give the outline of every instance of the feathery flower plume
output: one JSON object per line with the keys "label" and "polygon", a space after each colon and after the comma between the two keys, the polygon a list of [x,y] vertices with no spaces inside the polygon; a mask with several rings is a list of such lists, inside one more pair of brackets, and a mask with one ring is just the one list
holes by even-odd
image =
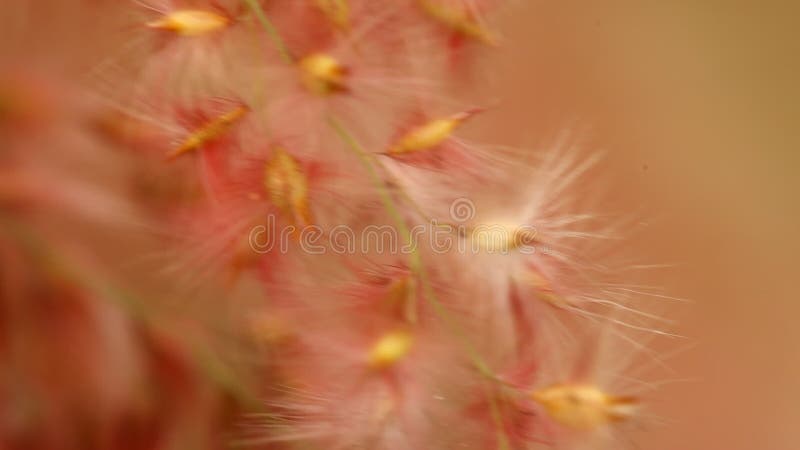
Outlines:
{"label": "feathery flower plume", "polygon": [[[485,101],[464,96],[470,67],[502,43],[495,19],[505,6],[501,0],[45,0],[11,5],[9,19],[31,21],[8,32],[48,50],[0,67],[0,365],[0,447],[15,449],[215,449],[234,444],[253,449],[442,449],[615,448],[630,424],[644,419],[644,391],[632,383],[640,364],[657,361],[647,342],[669,333],[654,327],[664,320],[640,308],[633,290],[586,248],[612,235],[582,203],[582,187],[595,165],[568,137],[543,150],[519,150],[468,141],[471,124],[484,119]],[[75,56],[62,74],[48,70],[54,53]]]}

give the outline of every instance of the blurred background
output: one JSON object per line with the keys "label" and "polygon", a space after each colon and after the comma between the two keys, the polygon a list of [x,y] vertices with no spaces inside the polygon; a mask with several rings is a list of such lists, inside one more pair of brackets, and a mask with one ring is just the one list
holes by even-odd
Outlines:
{"label": "blurred background", "polygon": [[800,217],[800,43],[800,4],[789,1],[685,1],[647,2],[627,0],[601,1],[518,1],[519,10],[506,16],[502,25],[507,43],[494,70],[499,74],[493,89],[502,92],[494,129],[503,142],[524,142],[538,131],[571,122],[589,126],[590,145],[604,150],[615,211],[641,212],[648,225],[637,231],[631,246],[653,263],[676,264],[651,280],[672,295],[692,300],[670,312],[679,318],[678,332],[696,345],[668,360],[675,373],[663,376],[692,379],[663,386],[652,401],[664,424],[645,424],[646,432],[635,438],[639,448],[651,450],[686,449],[722,450],[795,449],[800,445],[800,301],[797,288]]}

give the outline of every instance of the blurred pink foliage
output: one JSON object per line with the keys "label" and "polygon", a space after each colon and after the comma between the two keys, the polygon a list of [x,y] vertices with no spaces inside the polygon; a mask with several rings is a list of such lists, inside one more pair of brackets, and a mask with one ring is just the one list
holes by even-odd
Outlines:
{"label": "blurred pink foliage", "polygon": [[[615,442],[620,427],[637,419],[640,386],[626,383],[623,374],[646,349],[651,316],[632,307],[637,298],[602,261],[590,261],[594,243],[612,231],[581,210],[582,183],[596,175],[570,136],[541,152],[478,144],[463,136],[486,100],[469,95],[489,52],[503,41],[491,19],[509,6],[498,0],[40,0],[3,6],[0,75],[0,449],[147,449],[260,448],[503,449],[548,445],[560,448],[593,448]],[[253,230],[268,222],[279,229],[313,227],[326,232],[342,225],[353,231],[360,252],[307,252],[298,231],[266,253],[253,248]],[[435,251],[423,238],[407,253],[379,251],[361,244],[369,226],[389,226],[406,245],[413,227],[432,224],[450,231],[444,235],[477,251]],[[467,218],[453,208],[459,198],[470,208]],[[275,244],[277,228],[266,228],[262,238]],[[476,232],[482,223],[496,226],[488,234]],[[318,244],[329,251],[335,243],[322,239]]]}

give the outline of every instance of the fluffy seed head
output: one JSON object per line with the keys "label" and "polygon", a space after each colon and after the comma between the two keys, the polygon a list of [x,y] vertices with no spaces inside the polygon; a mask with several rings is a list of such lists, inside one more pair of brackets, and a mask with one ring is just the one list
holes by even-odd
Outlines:
{"label": "fluffy seed head", "polygon": [[637,404],[634,398],[613,396],[593,385],[585,384],[556,384],[532,393],[532,398],[544,407],[551,418],[560,424],[571,429],[591,431],[608,424],[625,420],[629,418],[634,414]]}
{"label": "fluffy seed head", "polygon": [[[598,321],[609,336],[637,311],[593,291],[589,264],[572,254],[574,238],[587,237],[572,187],[584,169],[571,152],[538,153],[477,145],[457,139],[465,122],[479,110],[442,110],[474,99],[448,98],[465,87],[457,80],[466,66],[454,65],[486,48],[459,52],[461,44],[495,43],[482,18],[499,0],[138,0],[155,14],[137,24],[147,48],[128,53],[126,38],[119,60],[98,61],[106,92],[117,90],[118,83],[135,84],[111,98],[121,115],[103,125],[109,135],[171,159],[191,154],[174,167],[133,154],[112,155],[94,169],[114,184],[98,188],[128,194],[127,178],[137,178],[132,205],[144,211],[134,222],[186,238],[188,254],[169,255],[163,285],[145,280],[133,291],[186,294],[186,276],[223,285],[232,296],[193,313],[195,306],[179,311],[193,331],[190,341],[176,350],[156,336],[147,348],[130,352],[136,361],[151,351],[166,362],[164,376],[181,378],[148,391],[186,395],[220,389],[220,416],[234,418],[233,390],[269,393],[266,411],[267,448],[481,449],[532,448],[554,428],[556,440],[600,434],[634,415],[640,399],[609,395],[628,389],[612,381],[634,358],[605,356],[608,338],[574,336]],[[0,208],[27,218],[30,205],[66,203],[110,211],[101,201],[66,184],[68,170],[31,171],[65,154],[94,162],[106,146],[80,136],[74,152],[49,145],[37,152],[0,148],[0,190]],[[36,119],[54,102],[39,103],[15,84],[4,90],[0,79],[0,136]],[[446,224],[451,236],[483,253],[511,252],[502,256],[443,254],[415,233],[448,215],[467,229]],[[322,255],[302,245],[282,246],[283,230],[313,225],[330,232]],[[160,402],[146,408],[165,415],[142,423],[222,424],[222,419],[195,421],[195,407],[159,408]],[[488,206],[480,220],[456,212],[454,197],[473,198]],[[237,346],[232,357],[216,358],[216,348],[200,334],[208,330]],[[212,448],[232,430],[189,430]],[[398,233],[382,234],[393,221],[392,231],[408,234],[412,255],[397,257]],[[528,224],[535,224],[552,250],[526,254],[541,237]],[[116,415],[100,409],[113,426],[132,409],[124,404]],[[257,144],[277,135],[293,144],[263,148]],[[1,265],[9,279],[18,278],[16,259]],[[282,229],[262,225],[265,213],[275,213]],[[183,390],[194,369],[211,372]],[[196,100],[222,96],[242,101],[205,104]],[[163,246],[159,239],[132,256],[143,256]],[[129,329],[149,328],[149,322],[133,317]],[[140,194],[141,174],[154,178]],[[264,302],[251,281],[263,282]],[[112,442],[105,433],[86,442]],[[43,130],[60,137],[62,125]],[[39,188],[57,178],[59,189]],[[130,16],[129,7],[122,6],[119,21]],[[180,433],[165,430],[168,444]],[[215,364],[206,368],[206,348]],[[605,310],[621,311],[604,321]],[[229,314],[245,306],[248,315]],[[175,448],[199,446],[176,441]],[[41,0],[51,8],[64,2]],[[6,255],[0,235],[0,260]],[[113,17],[93,22],[118,23]],[[80,166],[64,160],[64,169]],[[441,432],[461,425],[458,433]]]}
{"label": "fluffy seed head", "polygon": [[179,35],[188,37],[209,34],[222,30],[229,25],[230,19],[222,15],[210,11],[186,9],[182,9],[168,13],[161,17],[146,24],[148,27],[161,30],[172,32]]}
{"label": "fluffy seed head", "polygon": [[413,342],[413,338],[410,333],[403,331],[396,331],[385,334],[377,341],[370,350],[368,359],[370,366],[378,369],[391,367],[401,359],[407,355],[411,349]]}
{"label": "fluffy seed head", "polygon": [[298,62],[301,73],[303,83],[310,92],[323,96],[338,92],[346,91],[346,85],[347,69],[336,59],[328,54],[320,53],[314,53],[303,58]]}

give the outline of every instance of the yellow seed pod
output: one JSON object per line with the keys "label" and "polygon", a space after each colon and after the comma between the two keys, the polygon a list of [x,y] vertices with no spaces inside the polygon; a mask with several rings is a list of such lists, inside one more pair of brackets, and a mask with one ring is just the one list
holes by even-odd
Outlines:
{"label": "yellow seed pod", "polygon": [[278,147],[274,151],[274,156],[265,164],[263,181],[265,189],[272,203],[291,219],[294,225],[301,227],[310,225],[313,221],[310,213],[308,195],[309,195],[308,180],[299,162],[282,148]]}
{"label": "yellow seed pod", "polygon": [[544,407],[550,417],[561,425],[575,430],[590,431],[612,423],[626,420],[633,416],[637,407],[637,399],[630,397],[615,397],[595,386],[587,384],[557,384],[531,393],[533,399]]}
{"label": "yellow seed pod", "polygon": [[447,5],[438,0],[418,0],[418,4],[427,15],[456,32],[468,37],[490,45],[496,45],[497,41],[496,37],[476,20],[467,10],[459,9],[451,5]]}
{"label": "yellow seed pod", "polygon": [[246,106],[240,105],[232,110],[210,120],[192,132],[182,141],[180,145],[167,155],[167,159],[173,159],[186,153],[196,150],[210,142],[218,138],[228,131],[230,127],[241,119],[249,110]]}
{"label": "yellow seed pod", "polygon": [[302,81],[306,88],[311,92],[323,96],[346,90],[346,83],[347,69],[337,60],[329,55],[321,53],[315,53],[303,58],[298,62]]}
{"label": "yellow seed pod", "polygon": [[410,333],[403,331],[394,331],[384,335],[374,344],[370,350],[368,358],[369,365],[375,368],[386,368],[392,366],[409,353],[413,343],[413,338]]}
{"label": "yellow seed pod", "polygon": [[435,119],[412,129],[406,133],[388,149],[387,155],[399,155],[406,154],[433,149],[445,142],[461,124],[479,111],[477,110],[471,110],[443,118]]}
{"label": "yellow seed pod", "polygon": [[470,229],[468,235],[472,245],[471,249],[495,253],[503,253],[516,250],[525,245],[529,245],[535,242],[536,232],[532,229],[515,225],[510,223],[494,223],[490,224],[482,224]]}
{"label": "yellow seed pod", "polygon": [[172,32],[179,35],[188,37],[208,34],[216,32],[226,27],[230,24],[230,19],[224,16],[210,11],[186,9],[173,11],[156,20],[147,23],[146,26],[156,29]]}
{"label": "yellow seed pod", "polygon": [[459,122],[453,119],[448,118],[446,119],[436,119],[412,130],[406,134],[395,144],[390,149],[388,153],[392,155],[397,155],[415,152],[430,149],[439,145],[447,139],[459,124]]}
{"label": "yellow seed pod", "polygon": [[332,23],[337,27],[343,30],[349,29],[350,11],[349,5],[347,0],[315,0],[315,5],[328,19]]}

